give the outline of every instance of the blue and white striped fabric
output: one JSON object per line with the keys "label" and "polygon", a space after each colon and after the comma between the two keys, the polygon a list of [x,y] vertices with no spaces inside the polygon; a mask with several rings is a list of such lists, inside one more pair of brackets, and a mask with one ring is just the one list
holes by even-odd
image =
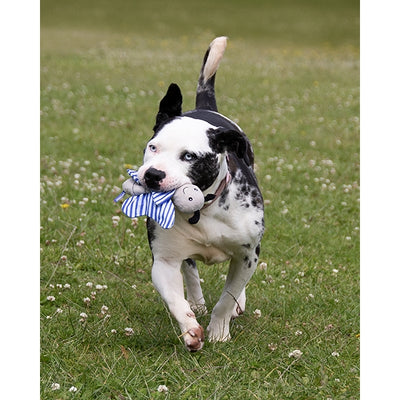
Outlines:
{"label": "blue and white striped fabric", "polygon": [[[136,196],[132,196],[125,200],[121,208],[124,213],[129,217],[147,216],[153,219],[164,229],[170,229],[174,225],[175,217],[175,209],[172,200],[171,200],[176,190],[165,192],[154,192],[146,193]],[[128,169],[128,173],[136,183],[140,184],[136,171]],[[123,192],[113,200],[118,201],[126,194]]]}

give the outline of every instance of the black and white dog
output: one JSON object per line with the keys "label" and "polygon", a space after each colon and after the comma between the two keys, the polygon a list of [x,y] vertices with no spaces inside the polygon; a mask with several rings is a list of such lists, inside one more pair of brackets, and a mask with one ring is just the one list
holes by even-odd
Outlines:
{"label": "black and white dog", "polygon": [[[194,224],[188,223],[188,215],[176,212],[175,225],[170,229],[163,229],[152,219],[147,219],[148,237],[153,256],[152,279],[155,287],[179,324],[186,347],[191,351],[200,350],[204,343],[204,331],[197,321],[195,313],[206,313],[206,308],[195,260],[200,260],[206,264],[217,263],[230,259],[229,270],[221,297],[213,309],[207,331],[210,342],[230,340],[229,322],[245,310],[245,287],[256,268],[260,251],[260,241],[264,232],[263,201],[253,169],[254,157],[252,148],[246,136],[238,125],[217,112],[214,88],[215,77],[217,69],[226,47],[227,37],[218,37],[210,45],[205,55],[197,88],[195,110],[181,113],[182,97],[179,87],[175,84],[170,85],[166,94],[160,103],[153,135],[144,152],[144,162],[138,171],[139,182],[148,190],[167,192],[188,183],[199,187],[208,201],[200,211],[200,220]],[[186,285],[187,295],[185,300],[183,277]]]}

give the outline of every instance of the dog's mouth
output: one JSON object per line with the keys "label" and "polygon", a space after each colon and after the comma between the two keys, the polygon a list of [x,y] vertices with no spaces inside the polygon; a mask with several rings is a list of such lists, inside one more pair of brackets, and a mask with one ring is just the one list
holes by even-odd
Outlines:
{"label": "dog's mouth", "polygon": [[153,167],[149,167],[148,169],[141,173],[140,168],[139,171],[138,177],[143,187],[149,191],[163,192],[167,192],[178,188],[185,184],[190,184],[192,183],[189,178],[182,178],[174,177],[169,175],[164,171]]}

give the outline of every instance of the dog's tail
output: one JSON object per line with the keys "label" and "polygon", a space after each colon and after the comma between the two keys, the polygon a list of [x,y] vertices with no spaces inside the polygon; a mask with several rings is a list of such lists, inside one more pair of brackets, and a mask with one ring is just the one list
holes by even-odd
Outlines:
{"label": "dog's tail", "polygon": [[224,36],[218,37],[212,41],[204,57],[197,88],[196,97],[196,109],[205,109],[214,111],[218,111],[216,101],[214,88],[216,72],[225,50],[227,43],[227,37]]}

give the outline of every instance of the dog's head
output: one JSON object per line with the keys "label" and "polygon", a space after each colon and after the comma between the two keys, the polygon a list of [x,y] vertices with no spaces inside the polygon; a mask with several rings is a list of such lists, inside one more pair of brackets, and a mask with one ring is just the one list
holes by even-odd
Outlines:
{"label": "dog's head", "polygon": [[148,143],[144,152],[144,162],[138,171],[139,180],[145,188],[157,191],[169,191],[188,183],[194,184],[204,191],[213,184],[219,175],[221,166],[225,163],[225,152],[235,153],[240,159],[245,156],[247,149],[247,142],[245,138],[240,132],[212,125],[204,120],[183,116],[181,111],[182,97],[179,87],[175,84],[171,84],[165,96],[161,101],[154,128],[154,135]]}

